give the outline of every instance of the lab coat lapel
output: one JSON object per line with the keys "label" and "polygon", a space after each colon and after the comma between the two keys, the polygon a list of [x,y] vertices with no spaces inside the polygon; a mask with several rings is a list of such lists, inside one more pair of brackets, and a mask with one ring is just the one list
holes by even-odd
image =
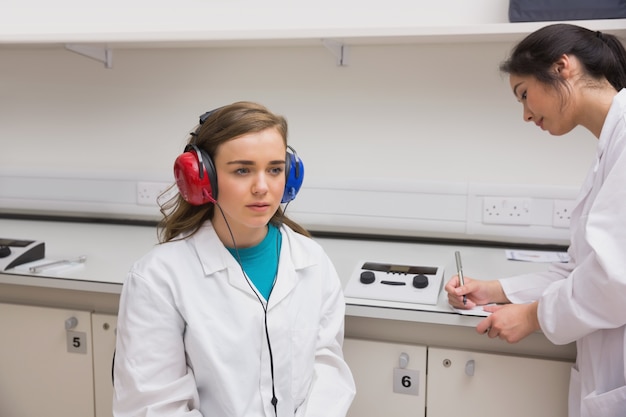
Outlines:
{"label": "lab coat lapel", "polygon": [[[596,157],[592,166],[588,172],[579,192],[575,207],[571,214],[572,219],[578,219],[582,217],[584,212],[588,213],[592,207],[583,207],[581,201],[588,201],[588,204],[593,204],[596,196],[591,193],[598,193],[604,180],[606,174],[605,169],[607,165],[612,167],[614,164],[606,160],[612,157],[617,157],[617,155],[610,155],[607,151],[615,145],[611,142],[616,136],[614,132],[619,121],[622,116],[624,103],[626,100],[626,89],[623,89],[615,98],[603,125],[601,133],[596,146]],[[580,224],[577,222],[572,222],[570,227],[571,235],[575,235]]]}
{"label": "lab coat lapel", "polygon": [[287,227],[283,226],[280,230],[282,234],[282,243],[281,247],[278,272],[273,290],[269,298],[268,310],[277,305],[289,295],[294,290],[297,285],[299,280],[303,278],[303,270],[311,266],[313,262],[308,252],[302,245],[300,241],[301,237]]}
{"label": "lab coat lapel", "polygon": [[211,279],[227,280],[231,286],[248,294],[252,297],[256,297],[253,292],[253,285],[248,283],[241,267],[225,247],[215,232],[210,222],[206,222],[198,232],[191,238],[195,250],[202,267],[205,277]]}
{"label": "lab coat lapel", "polygon": [[268,310],[270,310],[288,296],[294,289],[298,279],[296,271],[292,262],[288,255],[285,257],[284,239],[283,241],[283,247],[281,250],[281,255],[278,272],[273,289],[270,295],[268,305]]}

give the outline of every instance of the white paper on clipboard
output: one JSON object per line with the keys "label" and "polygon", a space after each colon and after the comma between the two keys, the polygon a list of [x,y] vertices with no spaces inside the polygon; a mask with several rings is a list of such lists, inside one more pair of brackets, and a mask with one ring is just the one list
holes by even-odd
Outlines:
{"label": "white paper on clipboard", "polygon": [[[471,309],[459,309],[452,307],[455,312],[462,315],[475,316],[480,316],[485,317],[490,316],[491,312],[486,311],[482,308],[485,306],[480,305],[482,306],[476,306]],[[494,304],[487,304],[490,305],[496,305]]]}
{"label": "white paper on clipboard", "polygon": [[520,261],[529,262],[543,262],[547,263],[556,262],[566,263],[569,262],[569,255],[565,252],[538,251],[522,250],[505,250],[506,256],[508,260]]}

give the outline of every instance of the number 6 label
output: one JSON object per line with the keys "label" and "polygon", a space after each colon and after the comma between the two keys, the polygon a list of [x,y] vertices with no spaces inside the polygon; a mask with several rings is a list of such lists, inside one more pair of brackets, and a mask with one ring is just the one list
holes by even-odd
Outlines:
{"label": "number 6 label", "polygon": [[394,368],[393,383],[393,392],[401,394],[405,394],[419,396],[419,371],[402,368]]}

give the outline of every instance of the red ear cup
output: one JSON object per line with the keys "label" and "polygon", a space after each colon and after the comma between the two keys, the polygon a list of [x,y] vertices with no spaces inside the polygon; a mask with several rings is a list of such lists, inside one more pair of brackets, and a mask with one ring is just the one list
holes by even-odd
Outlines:
{"label": "red ear cup", "polygon": [[[182,197],[190,204],[198,206],[208,203],[214,203],[216,198],[215,175],[212,163],[206,154],[204,159],[195,148],[180,154],[175,161],[174,168],[174,174],[177,185]],[[202,163],[199,159],[202,158]]]}

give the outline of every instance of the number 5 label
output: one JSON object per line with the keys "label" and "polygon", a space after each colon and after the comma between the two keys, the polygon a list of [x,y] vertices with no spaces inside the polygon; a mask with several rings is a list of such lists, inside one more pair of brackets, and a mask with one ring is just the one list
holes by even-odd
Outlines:
{"label": "number 5 label", "polygon": [[85,354],[87,353],[86,336],[86,332],[67,331],[67,337],[66,335],[67,345],[67,349],[69,353],[80,353]]}

